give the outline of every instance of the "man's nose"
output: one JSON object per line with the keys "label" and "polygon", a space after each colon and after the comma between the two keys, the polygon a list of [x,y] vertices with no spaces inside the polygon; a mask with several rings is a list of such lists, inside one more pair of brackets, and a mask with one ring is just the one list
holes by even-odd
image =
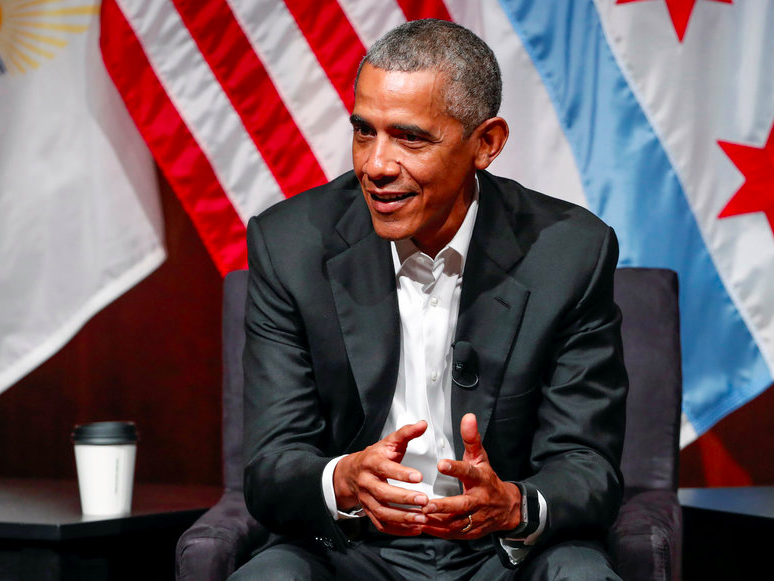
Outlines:
{"label": "man's nose", "polygon": [[396,176],[400,173],[400,167],[394,146],[388,138],[379,136],[372,144],[363,168],[364,173],[373,181]]}

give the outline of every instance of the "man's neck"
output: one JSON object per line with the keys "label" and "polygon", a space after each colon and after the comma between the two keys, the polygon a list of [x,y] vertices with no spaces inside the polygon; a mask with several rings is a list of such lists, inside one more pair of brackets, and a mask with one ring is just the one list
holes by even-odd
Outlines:
{"label": "man's neck", "polygon": [[471,185],[462,195],[464,206],[455,210],[448,216],[443,228],[440,231],[445,233],[427,244],[415,237],[411,239],[414,245],[423,253],[434,259],[438,253],[452,241],[459,231],[466,218],[470,212],[470,208],[474,200],[478,200],[479,194],[479,183],[477,174],[473,174],[473,180]]}

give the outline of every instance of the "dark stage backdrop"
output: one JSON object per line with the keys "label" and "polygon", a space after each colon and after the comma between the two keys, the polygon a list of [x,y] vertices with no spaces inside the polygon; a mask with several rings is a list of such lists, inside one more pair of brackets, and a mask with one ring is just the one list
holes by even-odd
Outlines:
{"label": "dark stage backdrop", "polygon": [[[60,352],[0,396],[0,477],[75,477],[75,466],[69,436],[74,424],[91,421],[123,419],[136,421],[140,434],[137,463],[137,481],[221,484],[220,325],[221,279],[185,213],[162,177],[161,190],[165,218],[168,259],[157,271],[95,316]],[[774,476],[774,390],[768,391],[724,420],[681,453],[681,486],[772,485]]]}

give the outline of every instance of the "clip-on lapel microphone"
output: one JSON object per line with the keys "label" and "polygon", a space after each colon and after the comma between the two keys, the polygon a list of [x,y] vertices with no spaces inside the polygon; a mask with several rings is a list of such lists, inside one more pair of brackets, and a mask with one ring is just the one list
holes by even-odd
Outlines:
{"label": "clip-on lapel microphone", "polygon": [[454,384],[463,389],[470,390],[475,388],[479,381],[477,373],[478,369],[478,365],[476,353],[471,344],[466,341],[457,341],[452,344],[453,350],[452,379]]}

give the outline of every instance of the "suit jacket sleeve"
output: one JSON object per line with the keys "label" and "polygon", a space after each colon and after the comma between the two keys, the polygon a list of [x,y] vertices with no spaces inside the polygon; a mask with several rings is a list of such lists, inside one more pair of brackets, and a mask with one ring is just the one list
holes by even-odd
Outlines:
{"label": "suit jacket sleeve", "polygon": [[286,291],[278,277],[258,221],[252,218],[248,226],[248,249],[250,268],[245,324],[246,342],[243,360],[245,372],[244,404],[245,422],[245,495],[248,508],[253,516],[272,531],[287,534],[317,536],[340,544],[344,542],[344,537],[326,509],[321,484],[322,471],[330,458],[323,454],[320,443],[326,428],[312,369],[311,357],[301,317],[290,293]]}
{"label": "suit jacket sleeve", "polygon": [[623,358],[620,330],[621,314],[613,299],[613,277],[618,255],[617,241],[612,230],[608,228],[593,269],[587,274],[588,282],[579,300],[559,318],[550,349],[550,363],[542,388],[542,399],[538,407],[538,427],[533,440],[531,459],[534,474],[524,480],[544,494],[548,507],[548,524],[539,542],[544,543],[552,538],[598,536],[614,522],[621,500],[623,483],[619,465],[623,444],[625,417],[625,401],[628,384]]}

